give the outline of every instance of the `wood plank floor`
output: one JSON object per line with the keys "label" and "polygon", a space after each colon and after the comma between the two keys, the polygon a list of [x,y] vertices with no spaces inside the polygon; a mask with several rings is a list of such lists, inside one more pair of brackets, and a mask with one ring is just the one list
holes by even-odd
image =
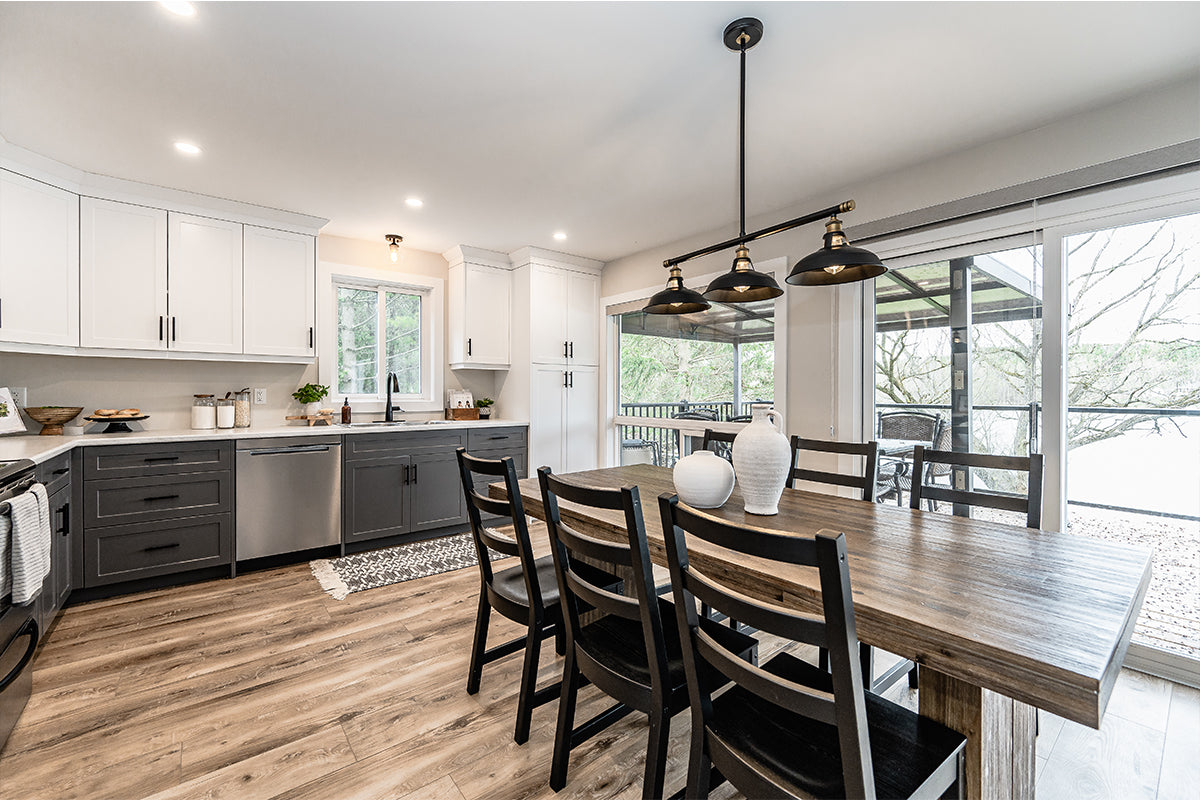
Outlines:
{"label": "wood plank floor", "polygon": [[[321,592],[305,564],[238,577],[73,606],[66,610],[35,661],[33,698],[0,758],[0,800],[128,800],[182,798],[373,800],[640,797],[646,724],[634,714],[575,752],[566,790],[556,796],[547,785],[556,703],[536,709],[530,742],[519,747],[511,741],[519,655],[486,667],[481,692],[473,698],[464,691],[478,580],[473,568],[363,592],[338,602]],[[1122,675],[1100,732],[1045,716],[1038,745],[1039,797],[1200,799],[1200,692],[1127,671]],[[670,792],[683,784],[689,724],[684,713],[674,720],[667,785]],[[548,642],[543,651],[542,682],[556,681],[562,663]],[[606,706],[608,700],[590,686],[582,696],[581,716]],[[519,627],[493,616],[492,641],[519,634]],[[916,699],[899,686],[897,699],[912,705]],[[714,797],[738,797],[727,785]]]}

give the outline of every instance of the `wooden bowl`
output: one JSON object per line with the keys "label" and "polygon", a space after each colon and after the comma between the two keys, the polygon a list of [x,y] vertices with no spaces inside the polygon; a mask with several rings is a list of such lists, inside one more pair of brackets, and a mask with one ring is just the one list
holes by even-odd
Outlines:
{"label": "wooden bowl", "polygon": [[43,425],[39,435],[63,435],[63,425],[72,420],[82,412],[83,407],[28,407],[23,410],[29,418]]}

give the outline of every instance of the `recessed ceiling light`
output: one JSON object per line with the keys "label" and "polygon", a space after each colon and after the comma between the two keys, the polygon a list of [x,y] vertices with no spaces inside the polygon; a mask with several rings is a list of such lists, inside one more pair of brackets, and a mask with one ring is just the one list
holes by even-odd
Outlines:
{"label": "recessed ceiling light", "polygon": [[567,239],[567,234],[562,231],[558,231],[553,234],[553,238],[558,241],[563,241]]}
{"label": "recessed ceiling light", "polygon": [[194,156],[198,155],[202,152],[200,147],[188,142],[179,141],[174,144],[176,149],[185,154]]}
{"label": "recessed ceiling light", "polygon": [[419,208],[424,205],[423,201],[419,198],[413,197],[408,197],[405,202],[408,206],[414,208]]}
{"label": "recessed ceiling light", "polygon": [[196,11],[193,5],[185,0],[160,0],[160,4],[165,8],[175,14],[181,16],[190,17],[195,15]]}

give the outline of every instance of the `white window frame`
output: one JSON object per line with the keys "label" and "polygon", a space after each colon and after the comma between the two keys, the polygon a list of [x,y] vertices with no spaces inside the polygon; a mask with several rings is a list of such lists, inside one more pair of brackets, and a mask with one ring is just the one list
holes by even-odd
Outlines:
{"label": "white window frame", "polygon": [[[619,415],[619,325],[617,317],[608,310],[612,307],[635,301],[646,301],[662,289],[662,281],[649,287],[601,299],[601,307],[604,311],[604,356],[602,365],[602,385],[606,389],[601,393],[602,413],[606,424],[601,427],[601,459],[605,465],[614,466],[619,464],[621,450],[618,432],[620,426],[629,424],[646,426],[648,419],[640,417],[626,417]],[[774,392],[776,409],[787,410],[787,296],[786,292],[775,301],[774,316],[774,345],[775,351]],[[696,421],[678,420],[656,420],[653,426],[683,430],[690,434],[702,436],[705,428],[735,433],[743,428],[745,423],[709,422],[698,428]],[[788,259],[784,256],[755,263],[755,269],[774,276],[778,281],[788,273]],[[729,270],[722,270],[687,278],[686,282],[692,287],[704,286]]]}
{"label": "white window frame", "polygon": [[[337,401],[337,375],[338,355],[337,340],[338,318],[337,287],[379,290],[422,295],[421,329],[421,388],[418,393],[393,395],[393,403],[410,412],[440,411],[443,407],[444,367],[444,279],[328,262],[320,262],[318,273],[318,368],[319,382],[330,387],[331,397]],[[350,399],[355,410],[370,413],[383,413],[386,405],[386,384],[381,381],[377,395],[353,395]]]}

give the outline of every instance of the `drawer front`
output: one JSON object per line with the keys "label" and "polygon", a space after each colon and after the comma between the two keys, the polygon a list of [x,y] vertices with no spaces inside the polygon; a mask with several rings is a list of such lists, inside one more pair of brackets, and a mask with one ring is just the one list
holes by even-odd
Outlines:
{"label": "drawer front", "polygon": [[70,462],[71,456],[69,452],[57,456],[37,466],[37,480],[46,486],[48,495],[51,495],[69,485],[71,480],[70,469]]}
{"label": "drawer front", "polygon": [[470,429],[468,433],[468,451],[472,453],[478,451],[494,449],[517,449],[524,450],[526,443],[526,428],[496,428]]}
{"label": "drawer front", "polygon": [[123,479],[85,482],[85,528],[226,512],[231,510],[232,481],[230,472],[218,472],[142,479]]}
{"label": "drawer front", "polygon": [[466,444],[466,430],[419,430],[379,434],[354,434],[345,436],[344,453],[345,460],[361,460],[379,458],[416,452],[428,452],[451,451]]}
{"label": "drawer front", "polygon": [[227,441],[208,441],[158,445],[131,445],[87,447],[84,451],[84,477],[90,480],[229,470],[232,464],[232,443]]}
{"label": "drawer front", "polygon": [[230,514],[221,514],[182,520],[116,526],[96,532],[89,531],[85,537],[85,585],[90,587],[226,564],[231,560],[232,527]]}

